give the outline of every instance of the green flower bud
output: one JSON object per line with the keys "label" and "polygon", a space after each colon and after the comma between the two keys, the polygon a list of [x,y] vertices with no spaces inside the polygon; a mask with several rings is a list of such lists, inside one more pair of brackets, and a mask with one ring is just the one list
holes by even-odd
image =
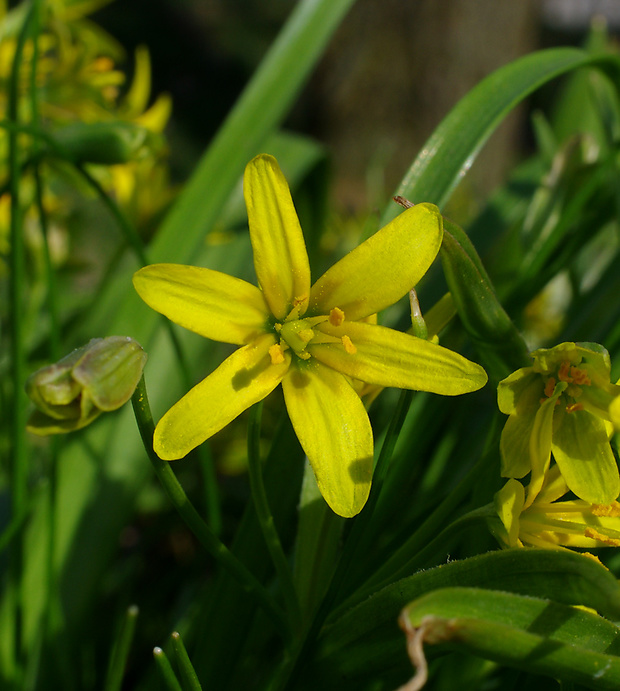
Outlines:
{"label": "green flower bud", "polygon": [[154,147],[155,142],[155,135],[145,128],[130,122],[117,121],[113,122],[96,122],[92,123],[76,122],[59,129],[52,133],[52,139],[63,157],[75,163],[90,163],[106,165],[122,164],[141,157]]}
{"label": "green flower bud", "polygon": [[56,363],[34,372],[26,382],[26,392],[37,408],[30,417],[27,428],[31,432],[41,435],[70,432],[86,426],[103,412],[116,410],[130,399],[142,375],[147,355],[136,341],[128,337],[113,336],[105,339],[93,339],[86,345],[77,349]]}
{"label": "green flower bud", "polygon": [[500,379],[516,368],[529,364],[529,356],[526,344],[496,296],[494,288],[473,245],[464,231],[460,227],[444,218],[444,235],[440,252],[445,276],[456,308],[463,325],[474,342],[489,371],[495,378]]}

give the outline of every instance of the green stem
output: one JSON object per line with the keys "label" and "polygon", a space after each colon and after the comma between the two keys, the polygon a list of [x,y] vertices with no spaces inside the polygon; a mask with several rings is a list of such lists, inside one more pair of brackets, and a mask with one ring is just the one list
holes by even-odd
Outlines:
{"label": "green stem", "polygon": [[300,674],[324,623],[341,593],[350,568],[364,536],[368,530],[370,521],[387,472],[392,453],[412,399],[412,391],[403,391],[385,437],[373,475],[373,482],[369,498],[363,510],[354,521],[354,524],[347,538],[344,549],[328,590],[315,616],[305,634],[279,672],[273,688],[278,689],[291,688]]}
{"label": "green stem", "polygon": [[448,522],[456,509],[464,500],[479,480],[484,469],[489,467],[490,459],[496,458],[498,441],[503,421],[498,413],[494,418],[490,427],[484,452],[479,460],[433,512],[411,536],[408,540],[398,548],[387,562],[367,580],[363,587],[350,598],[341,604],[339,611],[364,599],[388,583],[393,581],[407,572],[411,565],[419,562],[421,553],[424,557],[428,553],[427,546],[434,543],[437,536],[443,533],[443,528]]}
{"label": "green stem", "polygon": [[188,691],[202,691],[198,677],[192,664],[182,639],[178,631],[171,634],[173,648],[177,664],[184,687]]}
{"label": "green stem", "polygon": [[[100,184],[88,171],[83,165],[74,164],[75,168],[111,213],[142,266],[150,264],[146,250],[138,233],[133,225],[127,218],[115,201],[109,196]],[[219,533],[222,524],[220,504],[213,461],[207,446],[201,446],[198,450],[205,480],[207,498],[206,505],[209,518],[209,523],[215,533]],[[185,386],[189,390],[193,385],[193,380],[180,342],[172,324],[168,319],[164,318],[163,321],[167,330],[179,365]]]}
{"label": "green stem", "polygon": [[383,443],[374,472],[370,496],[364,509],[354,521],[352,528],[347,538],[339,566],[329,590],[335,592],[330,606],[337,597],[342,594],[342,587],[351,567],[356,561],[356,556],[365,549],[369,549],[374,535],[371,520],[387,474],[391,458],[401,429],[413,399],[414,391],[402,390]]}
{"label": "green stem", "polygon": [[104,691],[120,691],[125,670],[127,660],[134,636],[139,611],[137,605],[131,605],[127,610],[118,636],[114,643],[105,682]]}
{"label": "green stem", "polygon": [[[20,203],[20,192],[21,172],[19,161],[19,144],[17,131],[8,131],[8,167],[10,202],[10,270],[9,275],[10,351],[13,395],[14,399],[11,409],[11,448],[8,455],[12,459],[11,482],[12,514],[14,518],[22,515],[28,500],[28,460],[26,450],[26,398],[24,389],[26,365],[22,316],[24,311],[23,300],[25,285],[24,249]],[[8,86],[8,96],[7,115],[10,122],[18,124],[19,116],[19,77],[24,48],[34,14],[34,5],[26,16],[18,36]],[[15,586],[12,590],[16,595],[15,605],[14,652],[17,674],[20,669],[22,628],[21,613],[21,574],[23,563],[23,542],[16,538],[11,561],[11,577]]]}
{"label": "green stem", "polygon": [[167,657],[162,648],[156,647],[153,651],[154,659],[162,681],[168,691],[183,691],[183,690]]}
{"label": "green stem", "polygon": [[255,509],[263,536],[278,577],[288,612],[291,631],[299,630],[301,623],[301,612],[289,563],[283,550],[269,505],[263,481],[260,456],[260,436],[261,420],[263,401],[253,406],[250,412],[250,418],[248,428],[248,460],[250,487]]}
{"label": "green stem", "polygon": [[152,444],[154,425],[148,400],[144,378],[142,377],[132,398],[132,403],[140,434],[149,459],[170,500],[187,525],[199,541],[223,569],[224,567],[262,607],[283,639],[288,642],[290,638],[290,631],[285,616],[266,589],[253,575],[212,532],[196,510],[178,481],[168,462],[161,460],[154,451]]}

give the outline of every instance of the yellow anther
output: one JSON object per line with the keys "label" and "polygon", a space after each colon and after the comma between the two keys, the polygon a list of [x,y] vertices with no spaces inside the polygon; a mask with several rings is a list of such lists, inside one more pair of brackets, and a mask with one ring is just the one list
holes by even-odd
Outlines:
{"label": "yellow anther", "polygon": [[355,354],[357,351],[357,349],[353,343],[348,335],[343,335],[341,338],[342,343],[346,352],[349,354]]}
{"label": "yellow anther", "polygon": [[583,386],[587,386],[591,384],[591,381],[586,370],[574,366],[570,368],[570,373],[573,380],[576,384]]}
{"label": "yellow anther", "polygon": [[563,382],[572,383],[573,379],[569,376],[570,368],[570,364],[568,361],[564,361],[560,366],[558,373],[558,379]]}
{"label": "yellow anther", "polygon": [[607,536],[599,532],[595,529],[591,527],[587,527],[584,532],[584,536],[598,541],[609,546],[620,546],[620,540]]}
{"label": "yellow anther", "polygon": [[330,312],[329,316],[329,320],[330,324],[336,327],[340,326],[345,320],[345,315],[343,311],[338,307],[334,307]]}
{"label": "yellow anther", "polygon": [[604,505],[594,504],[590,507],[593,515],[599,517],[620,517],[620,502],[615,501],[610,504]]}
{"label": "yellow anther", "polygon": [[284,355],[284,351],[282,347],[278,344],[273,344],[269,349],[269,353],[271,360],[271,364],[274,365],[282,364],[285,360]]}

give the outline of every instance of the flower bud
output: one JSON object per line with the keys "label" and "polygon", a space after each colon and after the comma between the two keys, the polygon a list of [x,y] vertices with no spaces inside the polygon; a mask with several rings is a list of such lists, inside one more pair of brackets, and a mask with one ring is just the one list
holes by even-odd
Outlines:
{"label": "flower bud", "polygon": [[530,363],[527,347],[518,331],[496,296],[494,288],[473,245],[464,231],[460,227],[444,218],[444,234],[440,253],[445,276],[456,308],[463,325],[484,359],[488,370],[498,379],[505,377],[509,372]]}
{"label": "flower bud", "polygon": [[107,165],[123,164],[141,157],[152,148],[155,141],[155,135],[145,128],[130,122],[117,121],[113,122],[96,122],[92,123],[76,122],[59,129],[52,133],[52,139],[63,157],[75,163],[89,163]]}
{"label": "flower bud", "polygon": [[128,337],[114,336],[105,339],[99,338],[93,339],[86,345],[77,349],[56,363],[34,372],[26,382],[26,392],[37,408],[30,418],[26,429],[40,435],[69,432],[86,426],[103,412],[116,410],[130,399],[141,377],[147,355],[136,341]]}

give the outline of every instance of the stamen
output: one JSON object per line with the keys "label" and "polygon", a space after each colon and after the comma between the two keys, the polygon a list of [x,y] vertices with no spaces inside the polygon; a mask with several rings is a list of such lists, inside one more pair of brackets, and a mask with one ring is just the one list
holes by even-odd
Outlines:
{"label": "stamen", "polygon": [[349,354],[355,354],[357,351],[357,349],[353,343],[348,335],[343,335],[341,339],[343,345],[345,350]]}
{"label": "stamen", "polygon": [[560,366],[558,373],[558,379],[563,382],[572,383],[573,379],[569,375],[570,368],[570,364],[568,361],[564,361]]}
{"label": "stamen", "polygon": [[298,307],[302,305],[303,305],[303,303],[308,301],[309,297],[306,295],[304,295],[299,297],[295,297],[293,300],[293,307]]}
{"label": "stamen", "polygon": [[547,398],[550,398],[553,394],[553,392],[555,388],[556,382],[555,378],[551,377],[547,380],[544,391],[544,393]]}
{"label": "stamen", "polygon": [[269,349],[269,353],[271,360],[271,364],[274,365],[282,364],[285,361],[283,348],[278,344],[273,344]]}
{"label": "stamen", "polygon": [[597,504],[593,504],[591,507],[591,511],[594,516],[601,517],[620,517],[620,503],[616,501],[611,502],[613,503],[607,505]]}
{"label": "stamen", "polygon": [[567,413],[572,413],[578,411],[585,409],[584,408],[583,404],[579,403],[573,403],[575,404],[568,405],[566,408]]}
{"label": "stamen", "polygon": [[584,536],[601,542],[606,545],[615,547],[620,546],[620,540],[613,538],[607,536],[599,532],[595,529],[591,527],[587,527],[584,532]]}
{"label": "stamen", "polygon": [[282,324],[278,323],[275,323],[274,328],[279,334],[282,328]]}
{"label": "stamen", "polygon": [[570,373],[575,383],[582,386],[586,386],[591,385],[591,381],[586,370],[574,366],[570,368]]}
{"label": "stamen", "polygon": [[345,320],[345,315],[343,311],[338,307],[334,307],[330,312],[329,319],[330,324],[336,327],[340,326]]}

